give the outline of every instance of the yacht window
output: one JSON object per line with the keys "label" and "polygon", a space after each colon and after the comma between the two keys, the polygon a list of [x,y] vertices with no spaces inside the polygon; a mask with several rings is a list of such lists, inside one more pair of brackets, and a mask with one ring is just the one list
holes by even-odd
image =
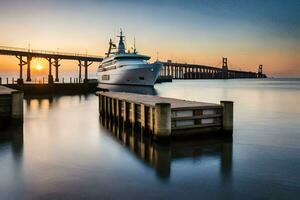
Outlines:
{"label": "yacht window", "polygon": [[139,77],[140,80],[144,80],[144,77]]}
{"label": "yacht window", "polygon": [[109,80],[110,78],[110,76],[108,75],[102,75],[102,80]]}

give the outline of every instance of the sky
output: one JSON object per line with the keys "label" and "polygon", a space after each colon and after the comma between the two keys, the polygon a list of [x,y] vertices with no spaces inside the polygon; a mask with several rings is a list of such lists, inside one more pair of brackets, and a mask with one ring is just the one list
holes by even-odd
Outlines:
{"label": "sky", "polygon": [[[139,53],[151,56],[153,60],[170,60],[178,62],[202,64],[219,67],[222,57],[228,57],[230,69],[240,69],[248,71],[257,71],[259,64],[264,64],[264,72],[271,76],[300,77],[300,0],[294,0],[194,0],[162,0],[158,1],[142,0],[81,0],[0,0],[0,46],[8,46],[26,48],[90,54],[103,56],[108,48],[108,42],[110,38],[115,38],[121,27],[125,34],[127,48],[132,47],[134,38],[136,38],[136,45]],[[0,74],[11,73],[18,74],[18,61],[15,57],[7,56],[0,56]],[[62,73],[77,73],[77,61],[62,61]],[[34,75],[42,75],[47,73],[47,62],[42,59],[34,59],[33,66],[43,65],[43,70],[33,69]],[[97,64],[94,64],[90,71],[95,74]]]}

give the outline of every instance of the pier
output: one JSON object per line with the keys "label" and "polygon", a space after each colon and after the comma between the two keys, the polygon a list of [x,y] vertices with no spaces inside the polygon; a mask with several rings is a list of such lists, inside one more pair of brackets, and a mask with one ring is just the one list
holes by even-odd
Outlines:
{"label": "pier", "polygon": [[233,128],[233,102],[229,101],[222,101],[218,104],[188,101],[178,99],[161,97],[149,95],[143,95],[131,93],[115,92],[98,92],[99,100],[99,111],[100,115],[108,118],[112,118],[116,120],[134,125],[139,125],[143,131],[144,130],[150,133],[157,140],[189,136],[193,135],[198,136],[216,133],[218,136],[231,136]]}
{"label": "pier", "polygon": [[7,124],[12,122],[17,124],[23,121],[23,92],[11,89],[6,87],[0,86],[0,127],[7,125]]}
{"label": "pier", "polygon": [[4,84],[2,85],[13,89],[22,91],[26,95],[51,95],[58,94],[63,95],[78,94],[82,94],[93,93],[97,91],[97,87],[98,83],[96,79],[88,79],[85,83],[81,83],[75,80],[70,82],[62,82],[53,84],[43,83],[34,83],[18,84],[14,83]]}

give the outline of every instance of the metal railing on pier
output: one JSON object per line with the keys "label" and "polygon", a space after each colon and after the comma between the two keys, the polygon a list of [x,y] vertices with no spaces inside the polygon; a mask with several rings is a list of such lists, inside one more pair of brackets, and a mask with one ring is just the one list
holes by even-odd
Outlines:
{"label": "metal railing on pier", "polygon": [[[63,84],[79,84],[84,83],[84,79],[76,77],[62,77],[60,80],[60,81],[54,83]],[[17,85],[18,83],[18,79],[14,77],[6,77],[4,78],[0,77],[0,85]],[[48,79],[45,77],[39,77],[41,78],[36,78],[29,82],[26,82],[25,80],[24,84],[48,84]]]}

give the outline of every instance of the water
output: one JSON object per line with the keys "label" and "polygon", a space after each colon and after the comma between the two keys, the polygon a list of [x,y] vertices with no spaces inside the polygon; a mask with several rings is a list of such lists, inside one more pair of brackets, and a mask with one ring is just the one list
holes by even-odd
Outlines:
{"label": "water", "polygon": [[156,85],[154,93],[161,96],[175,97],[198,101],[217,102],[221,100],[231,100],[235,101],[233,141],[196,141],[185,143],[176,142],[168,146],[154,143],[131,132],[122,133],[118,127],[107,125],[112,131],[104,127],[100,122],[98,115],[98,99],[95,95],[81,96],[68,96],[48,98],[30,98],[25,101],[25,121],[23,127],[15,127],[1,132],[14,132],[14,139],[0,142],[0,199],[187,199],[299,199],[300,193],[300,79],[268,79],[264,80],[216,80],[178,81]]}

